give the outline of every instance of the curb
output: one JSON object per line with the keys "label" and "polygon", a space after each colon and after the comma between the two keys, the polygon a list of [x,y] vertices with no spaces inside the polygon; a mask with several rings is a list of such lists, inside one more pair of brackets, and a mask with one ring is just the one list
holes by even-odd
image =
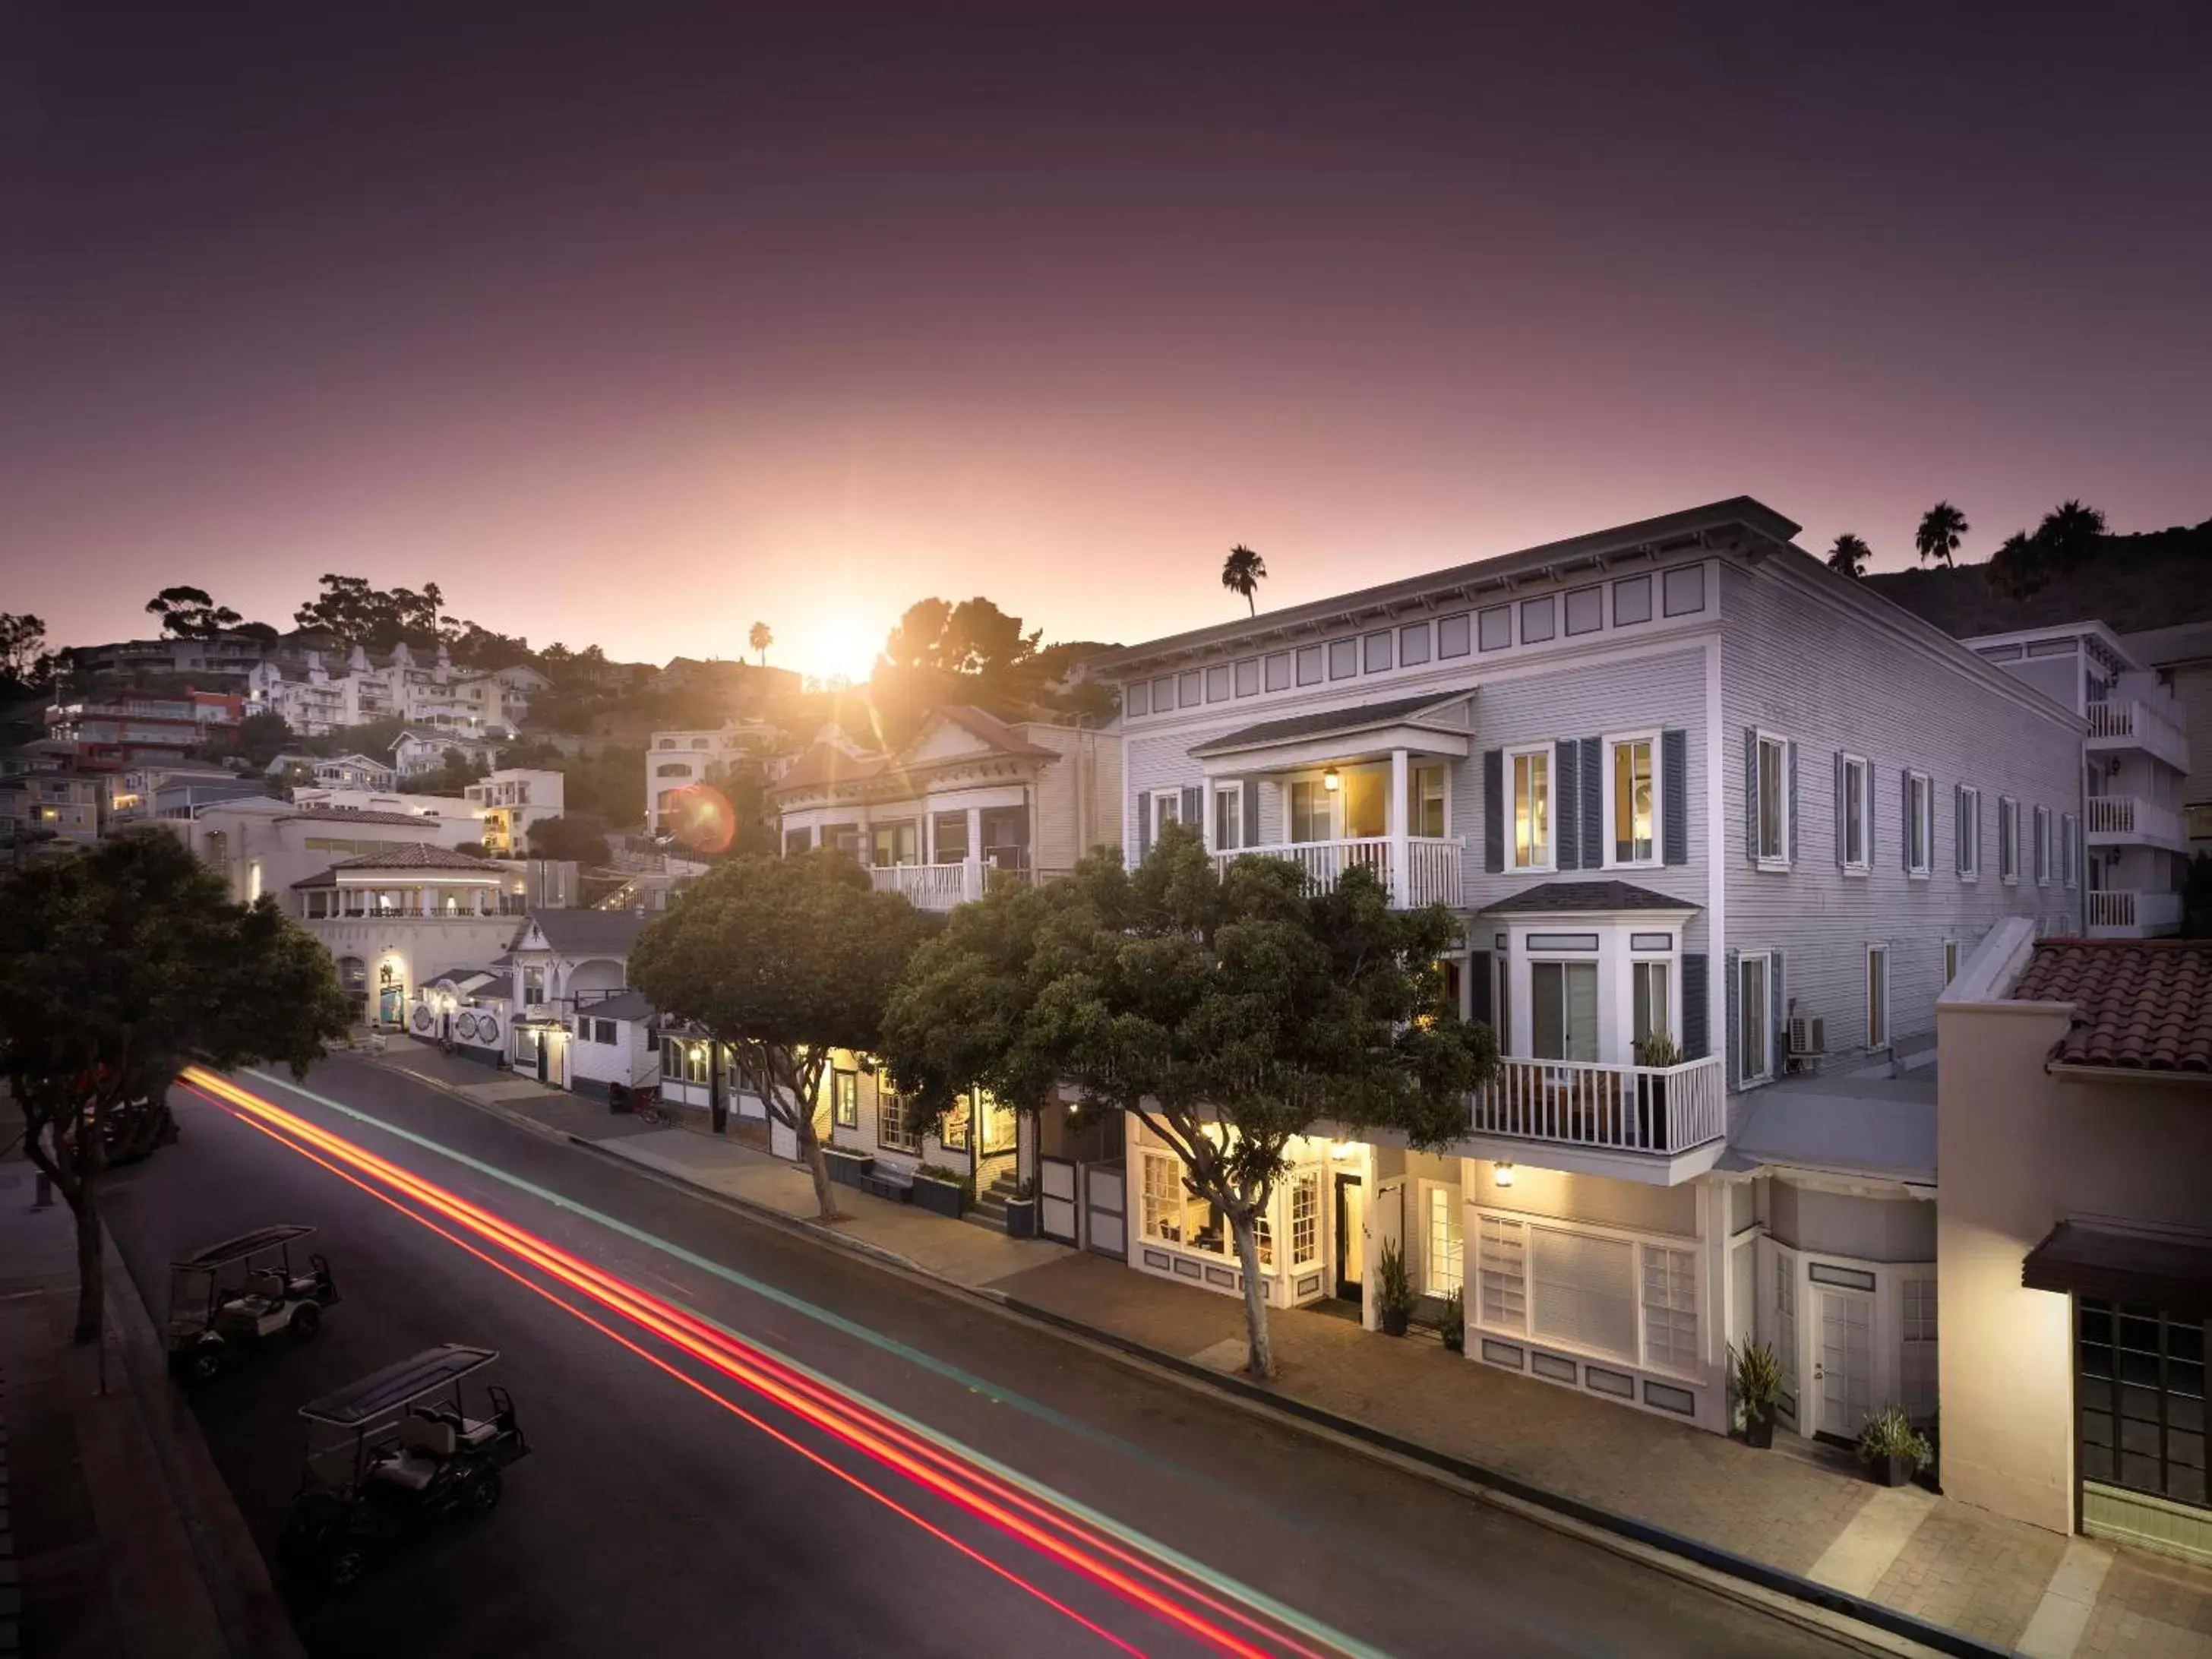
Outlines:
{"label": "curb", "polygon": [[259,1553],[214,1461],[189,1406],[170,1383],[161,1343],[142,1295],[111,1237],[104,1235],[104,1279],[126,1377],[230,1650],[242,1659],[305,1659],[305,1654]]}
{"label": "curb", "polygon": [[[549,1139],[592,1153],[603,1161],[745,1216],[912,1276],[932,1287],[991,1306],[1127,1360],[1230,1397],[1239,1404],[1396,1462],[1410,1463],[1506,1501],[1540,1519],[1554,1518],[1591,1542],[1619,1545],[1645,1565],[1680,1573],[1679,1564],[1745,1584],[1765,1595],[1751,1604],[1830,1635],[1842,1634],[1826,1620],[1842,1620],[1923,1650],[1964,1659],[2017,1659],[2014,1651],[1649,1522],[1622,1515],[1411,1440],[1002,1292],[962,1284],[897,1253],[695,1182],[611,1150],[590,1139],[558,1130],[397,1066],[410,1078]],[[1697,1575],[1680,1574],[1710,1590],[1721,1589]]]}

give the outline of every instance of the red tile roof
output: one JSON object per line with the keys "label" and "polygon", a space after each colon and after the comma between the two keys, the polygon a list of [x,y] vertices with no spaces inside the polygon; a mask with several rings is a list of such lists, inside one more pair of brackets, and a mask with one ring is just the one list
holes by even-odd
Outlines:
{"label": "red tile roof", "polygon": [[2046,940],[2039,943],[2029,964],[2011,990],[2013,1000],[2074,1003],[2076,1017],[2051,1057],[2058,1063],[2158,1072],[2212,1074],[2212,940]]}
{"label": "red tile roof", "polygon": [[337,873],[343,871],[422,870],[480,872],[495,878],[501,873],[501,867],[494,861],[454,849],[423,845],[407,845],[340,860],[327,870],[292,884],[295,888],[335,884]]}

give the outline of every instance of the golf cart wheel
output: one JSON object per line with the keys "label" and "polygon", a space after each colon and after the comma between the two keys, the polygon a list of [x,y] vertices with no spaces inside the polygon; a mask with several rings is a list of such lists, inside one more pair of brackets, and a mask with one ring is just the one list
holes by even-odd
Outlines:
{"label": "golf cart wheel", "polygon": [[319,1331],[320,1310],[315,1304],[309,1303],[302,1305],[295,1310],[286,1328],[288,1335],[295,1341],[303,1342],[313,1338]]}
{"label": "golf cart wheel", "polygon": [[223,1368],[224,1358],[219,1345],[209,1344],[195,1348],[185,1361],[186,1376],[193,1382],[207,1382],[217,1376]]}
{"label": "golf cart wheel", "polygon": [[349,1545],[337,1548],[326,1559],[323,1566],[323,1576],[325,1585],[334,1590],[346,1589],[357,1583],[366,1572],[368,1563],[365,1553],[358,1547]]}
{"label": "golf cart wheel", "polygon": [[497,1468],[487,1468],[478,1475],[467,1490],[465,1501],[467,1507],[472,1513],[488,1513],[497,1506],[502,1496],[502,1481]]}

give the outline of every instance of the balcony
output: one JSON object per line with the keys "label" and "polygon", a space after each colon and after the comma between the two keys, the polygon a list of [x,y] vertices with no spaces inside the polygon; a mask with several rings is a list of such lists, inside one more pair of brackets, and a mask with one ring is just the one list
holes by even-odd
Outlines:
{"label": "balcony", "polygon": [[2179,930],[2183,903],[2179,893],[2114,890],[2092,890],[2085,894],[2087,931],[2090,938],[2149,938],[2173,934]]}
{"label": "balcony", "polygon": [[2089,846],[2148,845],[2178,852],[2187,851],[2188,842],[2182,817],[2176,810],[2131,795],[2091,796],[2087,802],[2086,836]]}
{"label": "balcony", "polygon": [[1472,1097],[1471,1133],[1539,1143],[1553,1148],[1576,1148],[1599,1154],[1632,1154],[1665,1159],[1723,1142],[1727,1128],[1725,1088],[1719,1056],[1711,1056],[1667,1067],[1526,1059],[1501,1059],[1498,1078]]}
{"label": "balcony", "polygon": [[2113,752],[2135,749],[2149,754],[2179,771],[2187,772],[2191,765],[2187,738],[2179,724],[2141,699],[2092,702],[2087,708],[2087,728],[2086,745],[2089,752]]}
{"label": "balcony", "polygon": [[1237,857],[1255,856],[1281,859],[1298,866],[1314,884],[1323,890],[1331,890],[1347,871],[1356,867],[1370,870],[1390,894],[1394,908],[1417,908],[1437,902],[1456,909],[1463,907],[1464,841],[1459,838],[1407,836],[1402,872],[1397,866],[1393,837],[1377,836],[1259,846],[1215,853],[1216,870],[1224,871]]}
{"label": "balcony", "polygon": [[870,867],[868,873],[875,890],[899,893],[917,908],[946,912],[961,903],[980,898],[990,886],[1004,883],[1042,884],[1072,873],[1068,870],[989,864],[976,860],[960,863],[919,864]]}

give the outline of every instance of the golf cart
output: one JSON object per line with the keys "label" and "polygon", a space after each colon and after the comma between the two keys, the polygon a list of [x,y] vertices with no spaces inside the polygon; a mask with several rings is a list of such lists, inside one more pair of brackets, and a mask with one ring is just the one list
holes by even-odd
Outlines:
{"label": "golf cart", "polygon": [[501,1469],[530,1450],[507,1390],[493,1384],[482,1390],[487,1416],[471,1418],[465,1410],[462,1382],[498,1358],[494,1350],[448,1344],[430,1349],[301,1408],[310,1427],[302,1484],[289,1510],[279,1555],[286,1568],[335,1589],[355,1583],[374,1559],[449,1516],[488,1512],[502,1495]]}
{"label": "golf cart", "polygon": [[193,1380],[206,1380],[266,1340],[282,1336],[296,1342],[311,1339],[319,1329],[322,1310],[339,1300],[328,1263],[320,1254],[307,1254],[305,1269],[295,1272],[289,1249],[315,1230],[303,1224],[281,1224],[264,1228],[208,1247],[172,1265],[168,1348],[172,1369]]}

